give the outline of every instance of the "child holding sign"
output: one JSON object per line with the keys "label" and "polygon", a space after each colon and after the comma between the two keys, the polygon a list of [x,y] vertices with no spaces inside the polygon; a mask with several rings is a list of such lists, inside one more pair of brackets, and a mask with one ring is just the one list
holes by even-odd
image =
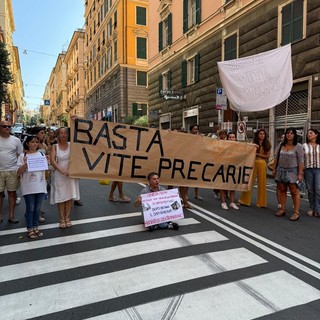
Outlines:
{"label": "child holding sign", "polygon": [[[38,230],[41,205],[44,197],[47,192],[45,176],[45,171],[42,165],[43,161],[40,161],[41,167],[37,169],[36,165],[37,161],[37,157],[41,160],[43,156],[46,160],[45,156],[38,151],[39,145],[39,138],[31,135],[26,137],[24,144],[25,153],[18,156],[17,165],[18,168],[17,173],[20,178],[21,188],[21,192],[25,200],[26,208],[25,216],[27,225],[28,235],[30,239],[36,239],[43,236],[43,233]],[[32,161],[32,168],[28,166],[28,162]]]}

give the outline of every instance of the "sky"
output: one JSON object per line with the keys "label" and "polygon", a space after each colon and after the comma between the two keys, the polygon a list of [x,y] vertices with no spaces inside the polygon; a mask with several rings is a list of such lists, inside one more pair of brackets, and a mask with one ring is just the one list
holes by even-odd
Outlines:
{"label": "sky", "polygon": [[51,72],[56,62],[58,55],[63,51],[67,51],[69,43],[75,30],[79,28],[84,28],[84,0],[12,0],[15,29],[13,36],[14,45],[19,48],[19,54],[26,105],[26,109],[35,110],[43,103],[42,97]]}

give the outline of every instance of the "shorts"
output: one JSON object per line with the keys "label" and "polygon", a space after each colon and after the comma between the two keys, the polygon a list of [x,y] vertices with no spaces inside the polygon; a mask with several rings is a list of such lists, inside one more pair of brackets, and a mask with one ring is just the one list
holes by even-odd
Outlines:
{"label": "shorts", "polygon": [[18,186],[18,176],[16,171],[0,171],[0,192],[4,192],[5,189],[10,192],[15,191],[17,190]]}

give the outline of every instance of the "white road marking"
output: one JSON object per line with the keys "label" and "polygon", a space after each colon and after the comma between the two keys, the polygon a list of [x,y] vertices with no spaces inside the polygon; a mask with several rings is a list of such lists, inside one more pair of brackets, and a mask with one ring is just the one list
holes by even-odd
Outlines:
{"label": "white road marking", "polygon": [[15,320],[32,318],[94,303],[164,286],[180,282],[207,276],[240,268],[244,268],[268,262],[245,248],[238,248],[176,259],[172,260],[159,262],[115,272],[52,285],[34,289],[1,296],[0,305],[1,313],[5,315],[6,320]]}
{"label": "white road marking", "polygon": [[[192,203],[193,209],[188,209],[195,214],[201,217],[227,231],[246,241],[267,252],[287,263],[297,268],[301,271],[303,271],[316,278],[320,280],[320,273],[315,271],[288,257],[272,249],[257,241],[252,239],[235,230],[239,230],[274,247],[279,250],[291,255],[319,269],[320,271],[320,263],[308,258],[293,251],[282,246],[259,235],[234,223],[215,214]],[[206,215],[198,211],[194,210],[197,209],[208,214]],[[208,215],[217,219],[215,220],[207,216]],[[229,224],[232,228],[230,228],[224,224]],[[217,221],[219,220],[225,223],[223,224]]]}
{"label": "white road marking", "polygon": [[[26,242],[19,244],[15,244],[3,246],[0,247],[0,255],[10,253],[36,249],[39,248],[43,248],[58,245],[83,241],[86,241],[101,238],[114,236],[123,234],[127,234],[137,232],[146,232],[147,229],[141,224],[130,226],[117,228],[92,232],[79,234],[70,236],[65,236],[57,238],[47,239],[40,239],[42,240],[31,242],[33,241]],[[186,218],[179,221],[179,226],[201,223],[196,220],[192,218]]]}
{"label": "white road marking", "polygon": [[137,242],[106,248],[67,255],[23,263],[0,267],[0,282],[13,280],[64,270],[120,259],[145,254],[200,244],[209,243],[228,240],[228,239],[215,231],[207,231],[205,232],[201,232],[174,236],[158,239]]}
{"label": "white road marking", "polygon": [[320,299],[320,291],[284,271],[279,271],[272,273],[254,277],[232,283],[222,285],[162,300],[144,304],[127,309],[86,319],[88,320],[124,320],[133,319],[156,320],[176,320],[195,319],[199,320],[208,319],[230,320],[228,319],[247,320],[254,319],[296,306],[301,305]]}
{"label": "white road marking", "polygon": [[[125,213],[116,215],[104,216],[87,219],[76,220],[72,220],[73,225],[79,225],[83,224],[94,223],[104,221],[108,221],[112,220],[123,219],[132,217],[141,216],[141,212],[136,212],[132,213]],[[26,233],[26,228],[15,228],[17,229],[5,230],[0,231],[0,236],[13,234]],[[48,229],[59,228],[59,223],[55,223],[51,224],[40,225],[38,229],[44,230]]]}

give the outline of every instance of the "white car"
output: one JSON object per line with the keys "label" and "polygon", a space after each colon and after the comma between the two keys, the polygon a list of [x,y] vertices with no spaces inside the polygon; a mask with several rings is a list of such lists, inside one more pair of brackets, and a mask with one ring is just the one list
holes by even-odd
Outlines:
{"label": "white car", "polygon": [[23,124],[21,123],[15,123],[13,127],[11,129],[11,133],[16,136],[20,138],[23,132]]}

